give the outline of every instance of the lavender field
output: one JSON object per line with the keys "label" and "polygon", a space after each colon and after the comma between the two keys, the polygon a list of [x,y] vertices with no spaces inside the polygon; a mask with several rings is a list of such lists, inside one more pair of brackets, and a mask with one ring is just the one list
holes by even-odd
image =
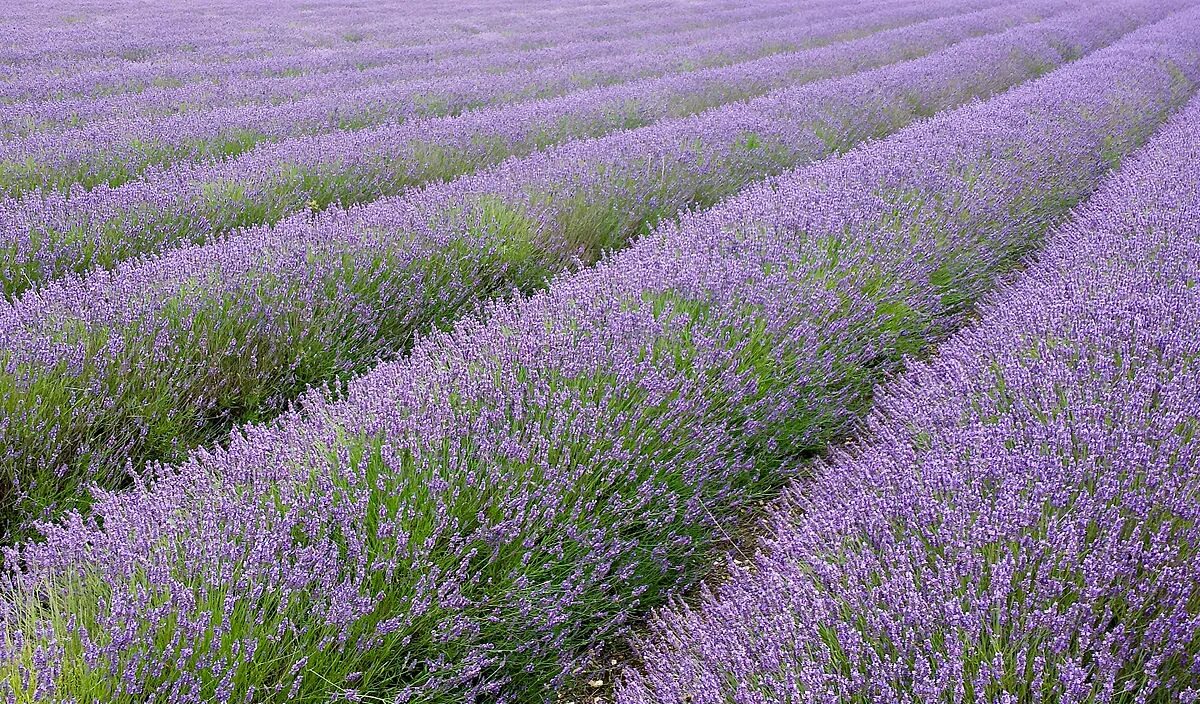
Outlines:
{"label": "lavender field", "polygon": [[1200,703],[1200,0],[63,0],[7,0],[0,17],[0,703],[303,702],[566,704]]}

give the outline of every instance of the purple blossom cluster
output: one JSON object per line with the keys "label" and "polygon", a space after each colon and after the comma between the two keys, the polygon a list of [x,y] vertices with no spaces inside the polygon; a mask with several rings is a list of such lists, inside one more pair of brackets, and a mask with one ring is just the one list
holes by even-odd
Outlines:
{"label": "purple blossom cluster", "polygon": [[[416,336],[449,325],[479,301],[517,289],[530,292],[580,259],[589,262],[689,205],[707,206],[765,175],[829,155],[871,136],[889,133],[920,117],[1012,86],[1122,35],[1131,21],[1110,6],[977,39],[918,60],[772,94],[687,118],[593,140],[577,141],[405,197],[349,211],[331,211],[316,219],[302,217],[105,272],[58,281],[0,308],[0,404],[9,409],[0,442],[5,517],[11,521],[87,498],[80,486],[97,479],[109,485],[150,461],[178,458],[194,447],[220,439],[237,423],[271,417],[309,386],[341,382],[407,350]],[[1062,159],[1076,165],[1060,206],[1085,193],[1110,162],[1092,159],[1099,149],[1109,161],[1131,149],[1191,92],[1200,64],[1200,12],[1186,12],[1136,32],[1086,63],[1086,71],[1114,82],[1113,91],[1097,94],[1080,139],[1105,139]]]}
{"label": "purple blossom cluster", "polygon": [[[580,87],[573,66],[569,63],[496,74],[484,72],[345,89],[333,84],[330,91],[280,105],[231,105],[157,118],[123,116],[106,121],[91,122],[74,129],[40,132],[0,142],[0,192],[13,195],[40,188],[56,189],[78,184],[88,187],[102,183],[115,185],[137,177],[146,169],[191,159],[216,159],[247,150],[255,144],[304,134],[457,113],[482,106],[561,95]],[[884,7],[861,15],[844,16],[840,8],[820,8],[785,22],[782,28],[753,32],[739,42],[750,56],[835,39],[840,35],[932,18],[947,12],[948,4],[964,9],[996,5],[995,0],[946,0],[889,7],[890,2],[875,0]],[[680,64],[682,57],[653,49],[658,42],[651,42],[645,58],[632,54],[609,58],[598,71],[583,71],[584,85],[605,81],[594,73],[612,70],[610,81],[654,75],[656,61],[660,72]],[[712,54],[711,46],[698,53]],[[824,13],[835,16],[823,21]]]}
{"label": "purple blossom cluster", "polygon": [[[0,250],[9,262],[0,276],[0,290],[11,296],[70,271],[82,273],[96,266],[110,268],[119,260],[177,245],[203,242],[237,227],[273,223],[298,211],[367,202],[396,194],[428,180],[444,180],[559,143],[645,126],[831,76],[843,75],[926,54],[974,36],[995,32],[1071,8],[1068,0],[1034,0],[1012,6],[938,19],[816,49],[781,54],[724,67],[575,92],[563,97],[479,110],[459,116],[351,132],[338,132],[262,146],[241,157],[209,165],[188,164],[115,188],[101,186],[85,192],[40,192],[0,202]],[[1060,53],[1070,57],[1108,41],[1138,23],[1163,17],[1171,4],[1144,2],[1102,6],[1066,15],[1037,27],[1032,33],[1071,47]],[[1033,46],[1037,39],[1019,39]]]}
{"label": "purple blossom cluster", "polygon": [[660,613],[637,649],[643,665],[629,671],[615,699],[619,704],[902,701],[1075,702],[1196,702],[1200,698],[1200,367],[1200,103],[1194,100],[1054,235],[1045,251],[1024,275],[990,299],[977,322],[943,345],[932,361],[918,364],[883,394],[868,422],[870,440],[821,462],[813,481],[796,481],[773,509],[759,554],[749,563],[731,564],[728,582],[697,600]]}
{"label": "purple blossom cluster", "polygon": [[[698,578],[720,544],[721,528],[790,476],[799,459],[854,428],[878,383],[961,325],[975,302],[1172,110],[1200,75],[1200,11],[1193,10],[1139,31],[1108,48],[1001,96],[934,117],[860,149],[779,177],[652,233],[592,268],[561,275],[542,293],[491,306],[335,392],[314,392],[276,423],[244,427],[226,446],[196,452],[183,464],[159,467],[133,490],[99,495],[91,513],[42,526],[46,539],[6,549],[7,577],[0,601],[0,688],[19,701],[131,702],[328,701],[529,701],[545,699],[600,646],[627,631],[645,611]],[[1058,580],[1065,609],[1097,623],[1096,636],[1119,647],[1127,605],[1185,604],[1196,597],[1168,588],[1152,602],[1134,587],[1110,601],[1092,601],[1087,575],[1136,553],[1191,570],[1168,538],[1196,523],[1184,490],[1166,513],[1132,498],[1128,507],[1158,521],[1145,541],[1112,522],[1078,522],[1070,506],[1115,495],[1109,483],[1084,483],[1084,491],[1049,491],[1074,449],[1107,459],[1099,440],[1127,441],[1123,416],[1084,404],[1092,435],[1037,434],[1018,463],[976,467],[986,510],[1036,492],[1035,505],[1062,509],[1062,523],[1030,523],[1031,531],[1070,526],[1081,554],[1091,554],[1093,533],[1125,540],[1105,558],[1069,574],[1048,559],[1023,565]],[[1131,315],[1115,331],[1152,312],[1163,333],[1133,348],[1096,388],[1125,387],[1158,358],[1194,365],[1196,347],[1174,328],[1194,314],[1195,243],[1154,234],[1144,241],[1165,267],[1142,278],[1178,295],[1168,310],[1130,293]],[[1163,418],[1160,433],[1129,456],[1126,486],[1155,496],[1174,476],[1146,470],[1141,457],[1195,466],[1170,443],[1185,435],[1195,384],[1169,375],[1137,389],[1142,418]],[[1085,353],[1031,381],[1047,389],[1030,408],[1065,419],[1054,378],[1092,378]],[[928,443],[971,411],[935,395],[896,412],[930,419]],[[1006,393],[1025,379],[998,366],[999,392],[978,396],[980,417],[1003,419],[1016,403]],[[1032,533],[1013,542],[981,543],[997,567],[966,588],[1009,581],[1005,556],[1045,535]],[[943,526],[983,517],[1000,537],[1023,513],[959,512],[948,503]],[[849,521],[888,487],[877,481],[849,487],[865,498],[830,518]],[[1117,238],[1066,263],[1073,269],[1122,256]],[[1067,326],[1031,349],[1046,355],[1095,328]],[[901,541],[938,525],[921,514],[901,533],[869,533],[870,538]],[[925,483],[907,483],[879,512],[907,506]],[[1175,620],[1135,621],[1140,633],[1180,633]],[[1064,660],[1052,672],[1088,686],[1089,659],[1077,677]],[[1123,289],[1111,276],[1092,286],[1099,297]],[[873,544],[850,535],[835,557]],[[1048,471],[1010,483],[1030,460]],[[1031,312],[1030,321],[1058,312],[1054,298]],[[941,472],[948,487],[966,486],[964,475]],[[1049,623],[1072,620],[1051,610],[1033,614]],[[1149,574],[1130,563],[1129,577],[1150,584]],[[987,423],[954,442],[986,436]],[[1190,278],[1171,281],[1161,271],[1187,271]],[[859,563],[833,559],[832,574]],[[1040,454],[1057,442],[1067,455]],[[1004,619],[1004,601],[986,615]]]}

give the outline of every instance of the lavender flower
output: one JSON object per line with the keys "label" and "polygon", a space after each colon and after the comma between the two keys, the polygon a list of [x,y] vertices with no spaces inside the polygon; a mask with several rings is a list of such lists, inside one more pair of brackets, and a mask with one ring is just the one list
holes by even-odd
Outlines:
{"label": "lavender flower", "polygon": [[1198,63],[1185,48],[1200,12],[1176,16],[1006,95],[931,119],[850,154],[778,178],[658,231],[592,268],[559,277],[545,293],[503,303],[417,345],[410,358],[380,366],[333,397],[317,392],[276,424],[246,427],[227,447],[197,452],[183,465],[158,468],[146,486],[99,497],[92,516],[44,526],[47,540],[10,549],[0,642],[9,650],[0,681],[27,698],[35,681],[43,700],[110,701],[244,699],[251,686],[260,701],[323,700],[338,692],[398,701],[508,701],[537,698],[561,682],[598,645],[626,632],[632,620],[699,576],[719,542],[717,528],[785,479],[798,459],[851,429],[877,383],[964,322],[974,301],[1102,178],[1113,160],[1134,147],[1190,88]]}

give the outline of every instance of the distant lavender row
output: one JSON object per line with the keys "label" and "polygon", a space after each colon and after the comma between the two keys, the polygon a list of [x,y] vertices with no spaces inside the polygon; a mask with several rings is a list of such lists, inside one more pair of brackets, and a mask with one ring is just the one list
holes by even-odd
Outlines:
{"label": "distant lavender row", "polygon": [[179,3],[174,8],[161,3],[152,14],[132,4],[112,3],[108,7],[80,6],[74,14],[65,2],[53,14],[39,1],[22,17],[20,2],[7,3],[5,16],[13,20],[0,28],[0,62],[11,67],[9,75],[49,69],[69,72],[78,67],[120,69],[136,63],[151,66],[181,58],[209,62],[295,55],[312,48],[334,46],[374,49],[434,47],[466,53],[496,47],[552,45],[566,38],[585,40],[678,33],[732,22],[769,18],[804,6],[776,1],[747,6],[706,0],[685,5],[630,2],[561,2],[546,8],[511,3],[379,2],[350,8],[346,3],[307,3],[298,9],[293,3]]}
{"label": "distant lavender row", "polygon": [[[388,62],[376,57],[383,52],[371,52],[370,58],[357,53],[326,51],[305,56],[303,61],[291,57],[285,68],[277,58],[262,59],[249,65],[216,64],[207,72],[228,74],[208,80],[187,82],[167,74],[191,70],[183,68],[154,72],[144,85],[130,82],[128,92],[46,98],[38,87],[40,99],[10,104],[0,120],[0,133],[9,138],[35,132],[70,128],[98,120],[150,118],[236,105],[269,105],[295,101],[321,92],[343,92],[383,84],[473,73],[496,73],[537,68],[570,61],[583,73],[578,80],[585,81],[589,73],[604,69],[604,64],[624,60],[632,53],[656,54],[671,50],[682,53],[675,66],[683,68],[697,56],[720,63],[729,59],[719,54],[721,45],[739,37],[732,27],[721,27],[721,39],[701,43],[716,46],[713,57],[705,57],[701,46],[684,53],[681,49],[695,42],[679,36],[612,42],[577,41],[536,49],[521,48]],[[769,53],[777,48],[778,41],[763,47],[749,48],[733,54],[736,59],[745,51]],[[50,75],[43,80],[59,91],[64,83],[61,77]],[[331,63],[351,65],[331,69]],[[662,60],[654,59],[648,73]],[[602,72],[596,80],[606,80]]]}
{"label": "distant lavender row", "polygon": [[[270,57],[283,59],[321,48],[364,50],[457,44],[467,52],[513,44],[506,32],[515,18],[499,3],[462,7],[457,25],[435,2],[409,3],[398,24],[397,3],[373,3],[379,14],[367,8],[349,9],[346,3],[309,4],[305,9],[290,3],[243,3],[211,2],[200,4],[160,3],[151,14],[131,3],[114,2],[101,7],[90,3],[60,3],[54,12],[36,0],[32,3],[7,2],[0,51],[0,80],[20,82],[22,74],[36,77],[57,72],[65,78],[98,71],[113,70],[117,86],[126,71],[167,66],[178,61],[200,64],[259,60]],[[472,17],[500,31],[480,36],[468,29]]]}
{"label": "distant lavender row", "polygon": [[[350,133],[334,133],[261,147],[242,157],[209,166],[185,165],[118,188],[99,187],[87,192],[29,194],[15,201],[0,201],[0,292],[11,297],[69,272],[84,273],[95,267],[109,268],[124,259],[182,245],[200,243],[238,227],[273,223],[298,211],[356,204],[395,195],[423,182],[447,179],[558,143],[643,126],[821,78],[842,75],[923,55],[975,35],[993,32],[1070,8],[1070,0],[1036,0],[927,22],[817,49],[773,56],[744,64],[577,92],[564,97],[478,111],[460,116]],[[1100,29],[1088,30],[1096,43],[1112,38],[1133,22],[1129,13],[1094,12],[1068,17],[1033,31],[1033,36],[1062,37],[1075,49],[1086,50],[1089,44],[1072,36],[1092,22]],[[1152,19],[1166,13],[1169,5],[1142,3],[1136,20]]]}
{"label": "distant lavender row", "polygon": [[878,382],[959,323],[974,300],[1099,180],[1113,155],[1133,146],[1184,86],[1177,71],[1197,76],[1195,57],[1168,71],[1169,45],[1200,42],[1196,11],[1008,95],[940,117],[848,156],[782,178],[659,232],[597,267],[557,280],[547,293],[491,309],[486,322],[469,321],[350,385],[340,403],[310,396],[305,414],[234,437],[230,449],[199,453],[181,468],[163,468],[151,487],[100,498],[94,519],[73,518],[9,554],[0,684],[30,693],[34,681],[41,701],[320,701],[333,697],[433,702],[537,700],[664,596],[701,577],[725,522],[781,480],[780,469],[849,429]]}
{"label": "distant lavender row", "polygon": [[1200,694],[1200,435],[1200,365],[1200,100],[1196,102],[1120,172],[1060,233],[1033,269],[989,304],[980,323],[949,342],[932,362],[915,368],[892,389],[870,420],[875,440],[830,461],[814,485],[793,485],[770,522],[772,535],[751,565],[733,566],[730,581],[693,609],[679,607],[661,615],[639,649],[644,663],[617,694],[618,704],[839,701],[1198,701]]}
{"label": "distant lavender row", "polygon": [[[387,48],[318,49],[299,56],[268,56],[247,61],[199,63],[193,59],[173,65],[133,64],[123,73],[111,70],[67,78],[57,73],[31,77],[26,71],[14,81],[0,86],[0,95],[14,96],[24,91],[33,99],[9,105],[0,121],[0,133],[11,135],[80,124],[101,118],[132,117],[216,107],[247,102],[270,104],[322,92],[338,92],[382,82],[423,79],[472,72],[528,69],[587,59],[617,60],[630,54],[657,54],[680,50],[674,60],[679,68],[690,62],[727,62],[777,51],[792,26],[871,10],[869,5],[832,9],[808,8],[762,21],[723,24],[710,29],[644,37],[625,37],[611,41],[587,41],[571,36],[567,28],[555,28],[561,42],[532,50],[527,46],[491,51],[479,46],[467,51],[460,43],[433,49]],[[93,92],[84,86],[97,77],[106,88],[101,95],[63,96],[63,92]],[[758,46],[732,42],[754,32]],[[577,65],[584,81],[589,71],[603,70],[603,62],[597,67]],[[129,92],[111,94],[116,81],[123,81]],[[647,56],[651,72],[663,59]],[[690,53],[681,50],[688,45],[697,45]]]}
{"label": "distant lavender row", "polygon": [[[107,272],[62,280],[0,309],[0,406],[9,409],[0,439],[0,468],[18,487],[4,491],[23,506],[49,506],[78,482],[119,478],[124,465],[179,455],[222,436],[237,422],[270,417],[308,386],[348,378],[406,349],[416,334],[450,323],[479,301],[514,289],[532,290],[579,258],[589,262],[686,206],[704,207],[771,173],[843,150],[868,137],[887,134],[923,115],[1010,87],[1074,56],[1108,43],[1138,23],[1126,15],[1161,14],[1158,1],[1135,4],[1122,0],[1123,14],[1115,5],[965,43],[926,58],[778,93],[694,117],[549,150],[398,199],[347,211],[330,211],[315,220],[304,216]],[[1114,155],[1153,125],[1189,85],[1150,81],[1136,103],[1141,119],[1111,125]],[[1188,77],[1200,55],[1199,30],[1194,38],[1169,37],[1176,46],[1126,50],[1152,53],[1155,61],[1173,60]],[[1145,59],[1109,52],[1109,61],[1142,76]],[[1187,15],[1176,20],[1181,28],[1200,30],[1200,17]]]}
{"label": "distant lavender row", "polygon": [[[557,57],[567,61],[578,52],[596,52],[608,46],[616,56],[631,48],[643,50],[657,38],[667,47],[677,44],[698,43],[720,39],[722,29],[768,30],[771,23],[753,19],[737,20],[680,32],[619,34],[614,38],[587,39],[586,27],[572,29],[569,22],[558,20],[547,22],[555,41],[541,41],[521,34],[511,37],[498,31],[485,15],[461,22],[486,31],[466,33],[435,44],[396,47],[363,42],[318,43],[293,52],[272,51],[236,59],[221,56],[197,57],[193,51],[163,62],[123,62],[106,65],[101,61],[94,70],[86,64],[64,76],[61,68],[51,67],[45,72],[15,71],[7,83],[0,83],[0,97],[22,100],[35,100],[47,97],[104,97],[115,93],[140,92],[162,81],[188,91],[203,82],[225,83],[262,76],[271,77],[345,72],[374,67],[427,64],[459,58],[468,64],[498,55],[501,67],[524,52],[547,61]],[[774,18],[786,28],[797,14],[803,17],[853,15],[888,5],[878,0],[864,0],[832,9],[821,3],[799,7],[792,3],[779,2],[769,6],[783,13]],[[657,20],[666,23],[659,12],[645,19],[652,24]],[[645,8],[632,14],[645,15]]]}
{"label": "distant lavender row", "polygon": [[[261,142],[276,141],[291,136],[405,121],[425,117],[455,114],[478,107],[563,95],[579,88],[571,64],[498,74],[479,74],[392,85],[384,84],[341,93],[336,90],[283,105],[235,106],[188,113],[159,119],[133,118],[99,122],[52,133],[38,133],[0,143],[0,193],[15,195],[37,188],[62,189],[78,184],[88,187],[103,183],[115,186],[138,177],[148,168],[166,166],[180,161],[217,159],[239,154]],[[807,22],[778,34],[781,45],[765,44],[778,50],[796,49],[834,39],[849,32],[865,31],[937,16],[959,6],[987,6],[996,0],[939,0],[821,22]],[[618,58],[602,63],[597,72],[611,71],[608,82],[653,74],[656,60],[664,71],[678,65],[678,58],[669,54]],[[762,36],[742,47],[756,55],[764,49]],[[597,75],[585,73],[584,86],[603,81]]]}

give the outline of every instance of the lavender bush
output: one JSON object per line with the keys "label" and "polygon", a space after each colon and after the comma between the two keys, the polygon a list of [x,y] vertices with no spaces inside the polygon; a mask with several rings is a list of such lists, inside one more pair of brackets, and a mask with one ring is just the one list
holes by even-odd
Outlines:
{"label": "lavender bush", "polygon": [[[591,260],[684,206],[709,204],[759,177],[836,151],[867,137],[892,131],[921,115],[1003,89],[1121,34],[1131,22],[1109,7],[1060,22],[1019,28],[916,61],[785,92],[692,118],[564,146],[405,198],[311,220],[302,218],[106,273],[55,284],[0,310],[0,402],[8,411],[0,441],[4,515],[10,521],[87,498],[80,484],[122,480],[126,465],[180,457],[193,447],[222,438],[235,423],[269,418],[308,386],[345,380],[406,349],[416,334],[450,324],[476,301],[517,288],[529,291],[579,257]],[[1200,29],[1200,15],[1188,12],[1122,42],[1089,70],[1136,77],[1140,85],[1119,79],[1121,110],[1099,110],[1086,124],[1107,135],[1099,150],[1111,161],[1135,145],[1190,89],[1200,32],[1179,38],[1179,30]],[[1087,160],[1078,175],[1094,180],[1098,173]]]}
{"label": "lavender bush", "polygon": [[596,646],[626,631],[634,617],[695,578],[711,559],[718,526],[783,479],[797,458],[845,432],[865,407],[875,384],[960,324],[975,299],[1101,178],[1116,157],[1131,149],[1190,88],[1197,61],[1183,48],[1200,14],[1191,11],[1001,97],[929,120],[851,154],[787,175],[651,235],[592,269],[561,277],[545,293],[503,304],[417,346],[409,359],[382,366],[349,386],[340,400],[316,393],[277,424],[243,429],[228,448],[197,452],[183,465],[159,468],[143,487],[101,497],[93,515],[44,526],[47,540],[10,549],[2,609],[0,681],[18,701],[324,701],[330,698],[400,701],[534,701],[545,698]]}
{"label": "lavender bush", "polygon": [[1057,233],[1034,268],[988,303],[979,321],[893,385],[870,418],[871,442],[839,453],[819,468],[816,482],[795,482],[776,508],[762,552],[750,565],[731,565],[730,581],[692,607],[681,605],[660,615],[638,650],[645,664],[628,675],[615,700],[620,704],[813,701],[1194,702],[1200,699],[1200,438],[1197,432],[1200,386],[1200,102],[1194,101]]}

